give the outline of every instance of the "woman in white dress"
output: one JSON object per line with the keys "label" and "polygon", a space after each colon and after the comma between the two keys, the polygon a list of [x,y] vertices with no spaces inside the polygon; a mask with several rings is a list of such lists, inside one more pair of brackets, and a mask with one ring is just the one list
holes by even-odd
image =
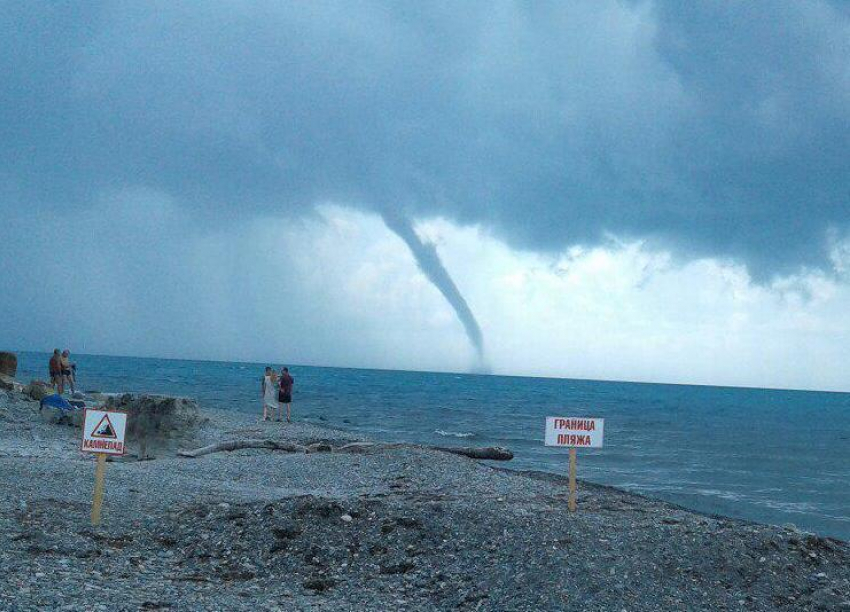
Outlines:
{"label": "woman in white dress", "polygon": [[272,367],[266,367],[262,383],[263,421],[269,420],[269,410],[273,416],[278,407],[278,378]]}

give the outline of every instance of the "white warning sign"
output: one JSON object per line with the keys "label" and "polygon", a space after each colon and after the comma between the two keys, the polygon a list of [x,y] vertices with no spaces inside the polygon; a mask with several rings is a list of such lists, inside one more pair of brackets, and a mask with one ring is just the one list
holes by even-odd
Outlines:
{"label": "white warning sign", "polygon": [[599,448],[603,446],[604,426],[604,419],[600,418],[574,417],[547,417],[546,421],[545,440],[545,446],[578,447]]}
{"label": "white warning sign", "polygon": [[125,454],[125,435],[127,416],[125,412],[85,409],[81,451],[86,452],[119,455]]}

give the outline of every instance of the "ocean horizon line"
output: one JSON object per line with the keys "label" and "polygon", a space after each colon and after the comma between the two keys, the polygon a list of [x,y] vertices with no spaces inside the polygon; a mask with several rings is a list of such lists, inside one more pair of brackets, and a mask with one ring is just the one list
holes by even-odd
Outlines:
{"label": "ocean horizon line", "polygon": [[[310,363],[259,361],[240,359],[229,360],[208,358],[172,357],[161,356],[74,352],[74,354],[88,357],[169,361],[249,365],[263,367],[272,363],[284,365],[295,368],[304,367],[320,369],[333,369],[376,372],[446,375],[450,376],[493,377],[538,380],[571,381],[586,383],[595,383],[684,387],[754,391],[770,391],[835,394],[844,395],[850,394],[850,390],[745,385],[639,380],[571,377],[567,376],[524,374],[507,374],[499,372],[481,372],[446,370],[411,369],[378,367],[365,367],[338,365],[321,365]],[[49,355],[51,351],[20,349],[11,352]]]}

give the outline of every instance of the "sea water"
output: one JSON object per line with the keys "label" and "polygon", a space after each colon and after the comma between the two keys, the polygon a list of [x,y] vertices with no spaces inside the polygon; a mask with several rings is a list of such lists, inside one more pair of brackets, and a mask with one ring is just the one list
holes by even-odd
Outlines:
{"label": "sea water", "polygon": [[[516,453],[509,467],[566,473],[567,451],[543,446],[545,416],[589,416],[605,418],[605,448],[579,451],[579,477],[671,501],[695,510],[774,524],[792,523],[803,529],[850,541],[850,394],[677,385],[296,366],[288,363],[295,380],[293,417],[365,434],[375,439],[445,445],[503,445]],[[202,406],[261,414],[260,382],[265,364],[75,355],[80,389],[176,394],[196,397]],[[49,354],[19,353],[19,380],[46,379]]]}

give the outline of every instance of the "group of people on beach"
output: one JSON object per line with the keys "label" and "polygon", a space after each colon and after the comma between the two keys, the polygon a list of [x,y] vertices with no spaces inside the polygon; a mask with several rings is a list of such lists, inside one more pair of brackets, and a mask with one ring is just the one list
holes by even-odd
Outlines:
{"label": "group of people on beach", "polygon": [[276,421],[282,421],[282,408],[286,407],[286,421],[291,423],[291,414],[292,394],[294,379],[290,374],[287,367],[283,367],[278,375],[271,366],[267,366],[261,384],[261,395],[263,403],[263,421],[268,421],[272,415],[277,411]]}
{"label": "group of people on beach", "polygon": [[54,350],[49,362],[49,372],[51,385],[60,395],[64,393],[66,385],[69,387],[72,395],[76,392],[75,386],[76,382],[76,364],[71,362],[70,357],[70,353],[68,348],[61,352],[58,348]]}

